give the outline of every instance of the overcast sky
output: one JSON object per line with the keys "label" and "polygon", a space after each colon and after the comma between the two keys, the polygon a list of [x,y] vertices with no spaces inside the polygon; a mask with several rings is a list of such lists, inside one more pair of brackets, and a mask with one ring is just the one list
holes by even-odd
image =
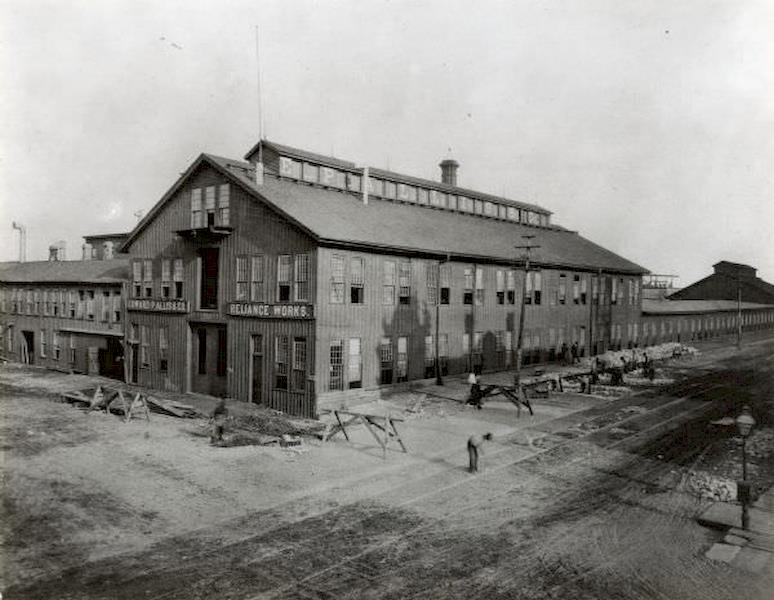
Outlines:
{"label": "overcast sky", "polygon": [[66,239],[69,259],[80,257],[81,235],[131,230],[137,210],[147,211],[201,151],[239,158],[259,139],[255,27],[259,26],[266,137],[274,141],[412,175],[439,179],[438,161],[450,155],[460,162],[460,185],[538,204],[553,211],[555,221],[657,273],[679,274],[684,285],[710,273],[712,264],[723,259],[751,264],[774,283],[774,8],[772,0],[688,0],[332,1],[0,0],[0,260],[16,260],[19,246],[10,221],[22,222],[28,231],[28,260],[45,259],[50,242]]}

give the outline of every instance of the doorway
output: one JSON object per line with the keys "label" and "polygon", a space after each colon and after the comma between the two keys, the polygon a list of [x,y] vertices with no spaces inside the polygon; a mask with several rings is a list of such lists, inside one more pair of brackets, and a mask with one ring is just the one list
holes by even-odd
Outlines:
{"label": "doorway", "polygon": [[227,331],[225,326],[208,324],[192,324],[192,362],[193,368],[191,391],[199,393],[221,397],[225,397],[227,392]]}
{"label": "doorway", "polygon": [[34,332],[26,330],[22,330],[21,358],[21,362],[25,364],[34,364],[35,353]]}
{"label": "doorway", "polygon": [[252,389],[251,402],[258,404],[263,404],[263,383],[264,379],[263,374],[263,336],[259,334],[252,335],[251,342],[252,366]]}

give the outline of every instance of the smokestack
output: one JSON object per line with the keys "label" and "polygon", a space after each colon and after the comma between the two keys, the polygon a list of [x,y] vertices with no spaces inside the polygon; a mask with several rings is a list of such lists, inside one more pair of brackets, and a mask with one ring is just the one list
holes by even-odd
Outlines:
{"label": "smokestack", "polygon": [[12,228],[17,230],[20,232],[19,243],[19,262],[22,263],[26,261],[26,227],[14,221],[12,224]]}
{"label": "smokestack", "polygon": [[457,170],[459,166],[458,162],[452,159],[444,159],[439,165],[441,168],[441,182],[448,185],[453,186],[457,186]]}
{"label": "smokestack", "polygon": [[66,260],[66,241],[61,240],[49,246],[49,261],[62,261]]}

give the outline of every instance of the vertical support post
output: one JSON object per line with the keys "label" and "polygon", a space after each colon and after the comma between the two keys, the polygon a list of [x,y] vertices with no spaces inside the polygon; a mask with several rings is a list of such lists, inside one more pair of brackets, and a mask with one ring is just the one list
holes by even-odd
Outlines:
{"label": "vertical support post", "polygon": [[519,326],[517,338],[516,363],[516,370],[514,378],[514,384],[517,388],[517,391],[521,397],[520,379],[522,363],[522,355],[523,329],[525,317],[525,311],[527,288],[527,279],[529,275],[531,254],[531,250],[541,246],[531,245],[531,240],[536,236],[532,235],[525,235],[521,237],[527,241],[526,245],[515,246],[516,249],[522,249],[526,251],[525,258],[524,276],[522,288],[522,295],[519,319]]}
{"label": "vertical support post", "polygon": [[741,349],[742,325],[741,292],[741,285],[739,277],[737,277],[737,344],[737,349]]}
{"label": "vertical support post", "polygon": [[[742,527],[745,531],[749,529],[749,515],[748,502],[749,500],[747,492],[742,496]],[[746,442],[747,436],[743,436],[742,447],[743,482],[746,487],[747,485],[747,470],[746,447]]]}
{"label": "vertical support post", "polygon": [[441,289],[441,261],[439,261],[437,265],[436,297],[435,332],[435,365],[436,385],[442,386],[443,382],[441,374],[439,351],[439,332]]}

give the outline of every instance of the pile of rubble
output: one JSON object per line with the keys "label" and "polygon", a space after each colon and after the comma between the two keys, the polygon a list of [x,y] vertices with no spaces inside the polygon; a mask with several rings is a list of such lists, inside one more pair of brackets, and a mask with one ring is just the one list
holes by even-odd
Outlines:
{"label": "pile of rubble", "polygon": [[765,458],[774,455],[774,429],[768,428],[753,430],[752,434],[746,442],[746,450],[748,458],[754,460],[760,458]]}
{"label": "pile of rubble", "polygon": [[701,471],[691,471],[688,475],[685,484],[688,491],[703,499],[724,502],[732,502],[736,501],[737,495],[737,486],[735,481],[726,478],[720,477]]}
{"label": "pile of rubble", "polygon": [[[622,358],[629,363],[633,362],[638,365],[644,362],[646,353],[650,360],[662,360],[680,357],[695,356],[699,354],[698,350],[691,346],[675,342],[669,342],[663,344],[642,348],[638,348],[615,351],[608,351],[596,357],[603,366],[608,367],[616,367],[620,366],[622,362]],[[586,358],[585,363],[591,366],[591,358]]]}

